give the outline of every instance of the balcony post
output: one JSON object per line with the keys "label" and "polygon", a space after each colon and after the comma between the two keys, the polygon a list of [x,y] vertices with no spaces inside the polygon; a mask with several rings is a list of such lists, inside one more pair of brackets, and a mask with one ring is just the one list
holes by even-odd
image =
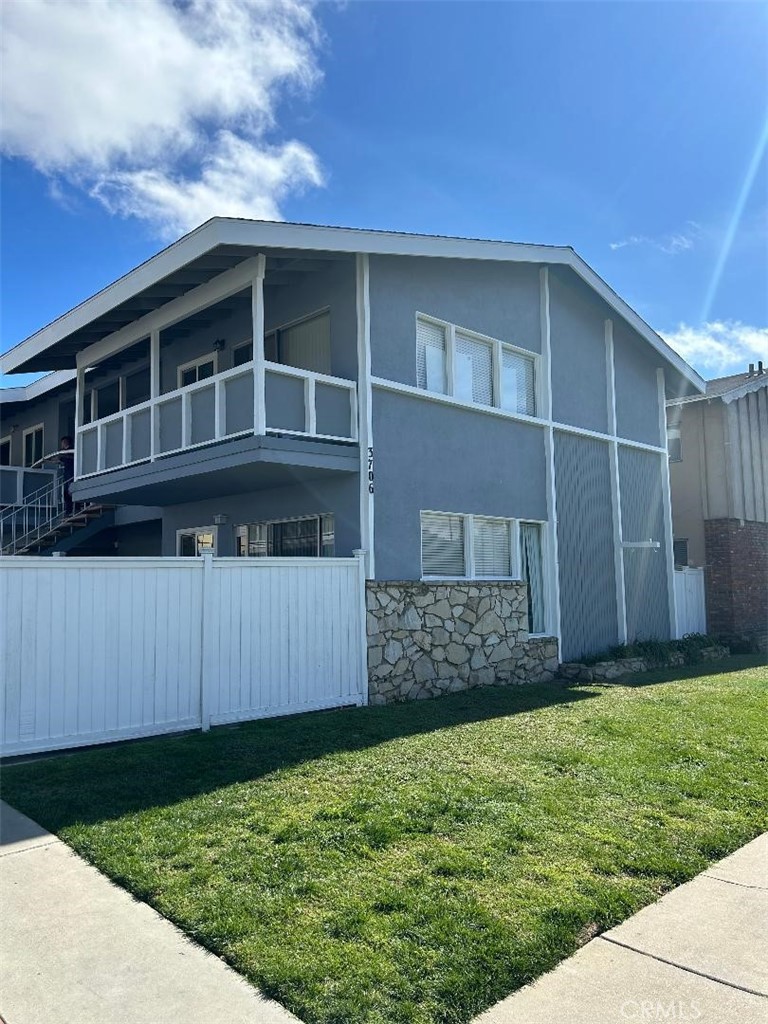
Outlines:
{"label": "balcony post", "polygon": [[254,395],[254,435],[262,435],[266,433],[265,373],[264,330],[265,321],[264,314],[264,294],[263,289],[266,260],[265,254],[258,254],[256,272],[252,280],[252,320]]}
{"label": "balcony post", "polygon": [[156,401],[160,394],[160,329],[153,329],[150,333],[150,397],[152,401],[150,408],[150,458],[154,461],[158,448],[158,411]]}
{"label": "balcony post", "polygon": [[81,440],[80,429],[83,423],[84,388],[85,367],[78,365],[76,375],[75,429],[73,470],[75,480],[80,476],[81,460]]}

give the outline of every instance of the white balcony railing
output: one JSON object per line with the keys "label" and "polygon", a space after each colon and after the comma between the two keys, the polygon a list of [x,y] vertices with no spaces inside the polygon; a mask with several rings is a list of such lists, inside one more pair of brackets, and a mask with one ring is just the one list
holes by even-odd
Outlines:
{"label": "white balcony railing", "polygon": [[337,441],[355,441],[357,437],[357,399],[355,382],[270,362],[264,363],[263,392],[258,406],[254,399],[254,364],[250,362],[77,428],[77,479],[149,461],[180,452],[255,433],[258,428],[258,409],[263,408],[266,432]]}

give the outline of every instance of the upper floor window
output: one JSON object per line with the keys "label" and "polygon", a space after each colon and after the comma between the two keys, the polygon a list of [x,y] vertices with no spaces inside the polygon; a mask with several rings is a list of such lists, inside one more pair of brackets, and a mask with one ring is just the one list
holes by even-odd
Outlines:
{"label": "upper floor window", "polygon": [[202,380],[208,379],[216,374],[216,353],[204,356],[179,366],[178,369],[178,387],[182,388]]}
{"label": "upper floor window", "polygon": [[253,360],[253,344],[251,340],[238,345],[233,349],[232,358],[233,368],[249,363]]}
{"label": "upper floor window", "polygon": [[667,443],[669,462],[682,462],[681,432],[680,427],[668,426],[667,431]]}
{"label": "upper floor window", "polygon": [[419,314],[416,323],[417,386],[424,390],[452,396],[466,402],[495,407],[530,416],[536,416],[536,356],[503,343]]}
{"label": "upper floor window", "polygon": [[0,439],[0,466],[11,466],[11,438],[9,436]]}
{"label": "upper floor window", "polygon": [[300,320],[268,332],[265,337],[265,353],[267,360],[302,369],[327,375],[331,373],[331,351],[330,314],[328,310],[323,310]]}
{"label": "upper floor window", "polygon": [[25,467],[29,467],[43,458],[44,426],[40,424],[28,429],[23,432],[23,462]]}

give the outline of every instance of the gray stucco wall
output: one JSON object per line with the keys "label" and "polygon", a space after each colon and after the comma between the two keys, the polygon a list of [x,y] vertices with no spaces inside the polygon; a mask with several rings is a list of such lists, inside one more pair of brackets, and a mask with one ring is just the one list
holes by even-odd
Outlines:
{"label": "gray stucco wall", "polygon": [[618,634],[610,476],[609,445],[604,442],[555,431],[555,469],[557,486],[558,546],[562,642],[561,657],[564,661],[576,660],[585,654],[600,651],[617,642]]}
{"label": "gray stucco wall", "polygon": [[669,639],[670,626],[666,532],[662,492],[662,462],[660,456],[635,449],[619,447],[619,476],[621,496],[622,537],[625,542],[642,542],[650,540],[660,543],[658,548],[624,548],[625,597],[628,640],[643,639]]}
{"label": "gray stucco wall", "polygon": [[553,418],[557,421],[605,433],[608,428],[605,331],[607,308],[571,271],[551,267],[549,273],[551,340]]}
{"label": "gray stucco wall", "polygon": [[614,358],[617,419],[617,431],[620,436],[654,445],[665,445],[666,438],[660,436],[659,417],[659,398],[656,371],[660,361],[648,344],[614,317],[613,322]]}
{"label": "gray stucco wall", "polygon": [[226,514],[229,518],[228,523],[218,527],[218,555],[230,556],[235,554],[235,528],[239,525],[274,519],[326,513],[333,513],[335,517],[335,550],[337,556],[350,556],[355,548],[360,548],[359,515],[359,484],[357,475],[340,475],[332,479],[311,480],[302,485],[261,490],[238,495],[225,495],[201,501],[169,506],[163,509],[162,552],[164,556],[176,555],[176,531],[183,528],[210,526],[216,514]]}
{"label": "gray stucco wall", "polygon": [[430,315],[476,332],[537,352],[541,350],[540,327],[539,266],[533,264],[409,257],[370,256],[371,365],[373,375],[412,385],[416,385],[416,312]]}
{"label": "gray stucco wall", "polygon": [[427,510],[540,520],[546,519],[544,429],[422,399],[373,389],[373,430],[375,454],[375,530],[376,578],[384,580],[413,580],[421,577],[420,511]]}

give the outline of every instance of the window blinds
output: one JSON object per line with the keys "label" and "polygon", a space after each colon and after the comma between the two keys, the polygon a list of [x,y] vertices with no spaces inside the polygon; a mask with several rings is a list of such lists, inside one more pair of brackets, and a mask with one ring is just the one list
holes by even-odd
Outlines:
{"label": "window blinds", "polygon": [[445,329],[441,326],[422,319],[417,319],[417,386],[422,389],[440,393],[446,393],[446,342]]}
{"label": "window blinds", "polygon": [[455,396],[466,401],[487,405],[493,405],[493,368],[492,347],[488,344],[456,332],[456,339],[454,373],[455,377]]}
{"label": "window blinds", "polygon": [[314,372],[331,374],[330,327],[330,314],[324,313],[279,331],[280,363]]}
{"label": "window blinds", "polygon": [[515,412],[531,415],[535,415],[535,394],[534,363],[533,359],[503,348],[501,362],[501,374],[502,408]]}
{"label": "window blinds", "polygon": [[465,564],[464,521],[462,516],[430,513],[421,513],[422,567],[424,576],[451,577],[461,577],[466,575]]}
{"label": "window blinds", "polygon": [[508,521],[489,519],[475,518],[473,525],[473,547],[475,575],[479,577],[496,578],[510,577],[511,573],[510,525]]}

